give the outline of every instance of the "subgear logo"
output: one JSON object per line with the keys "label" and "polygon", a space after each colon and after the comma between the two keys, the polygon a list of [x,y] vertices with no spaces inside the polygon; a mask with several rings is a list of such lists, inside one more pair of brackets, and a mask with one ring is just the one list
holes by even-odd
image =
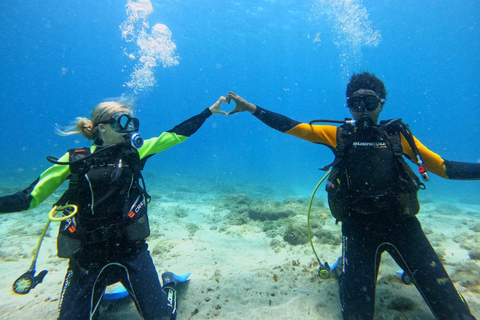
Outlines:
{"label": "subgear logo", "polygon": [[360,142],[354,141],[352,145],[355,147],[367,147],[382,148],[386,148],[387,146],[388,145],[384,142]]}

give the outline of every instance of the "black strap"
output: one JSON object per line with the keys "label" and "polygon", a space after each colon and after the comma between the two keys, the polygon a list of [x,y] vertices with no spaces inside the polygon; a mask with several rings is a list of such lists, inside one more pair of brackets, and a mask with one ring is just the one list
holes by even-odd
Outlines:
{"label": "black strap", "polygon": [[380,125],[383,130],[382,130],[385,135],[390,146],[395,156],[399,158],[403,158],[403,148],[401,143],[401,139],[400,135],[402,119],[390,119],[392,120],[380,121]]}
{"label": "black strap", "polygon": [[331,164],[327,165],[319,170],[327,171],[332,167],[336,166],[342,161],[345,154],[346,149],[350,146],[351,139],[354,128],[354,126],[346,120],[352,120],[350,119],[345,119],[345,124],[339,127],[337,131],[336,137],[337,145],[335,149],[333,149],[335,155],[335,159]]}
{"label": "black strap", "polygon": [[29,209],[32,198],[31,193],[35,186],[39,182],[40,178],[38,178],[31,183],[29,187],[28,187],[22,191],[6,196],[0,198],[0,213],[7,213],[23,211]]}

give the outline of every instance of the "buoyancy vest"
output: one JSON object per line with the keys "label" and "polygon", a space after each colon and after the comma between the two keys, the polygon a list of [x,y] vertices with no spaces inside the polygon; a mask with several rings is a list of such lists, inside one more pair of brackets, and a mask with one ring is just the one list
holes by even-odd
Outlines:
{"label": "buoyancy vest", "polygon": [[349,124],[342,125],[337,131],[337,140],[336,155],[326,187],[329,205],[333,216],[339,221],[343,221],[354,216],[374,214],[380,212],[389,211],[402,216],[413,216],[417,214],[420,208],[417,197],[417,191],[424,186],[403,157],[403,148],[401,144],[401,128],[398,121],[384,121],[377,125],[362,129]]}
{"label": "buoyancy vest", "polygon": [[147,211],[147,204],[150,198],[145,189],[144,181],[141,172],[145,162],[140,160],[136,149],[123,145],[117,145],[104,148],[98,147],[92,155],[89,148],[69,149],[69,163],[71,174],[68,188],[57,204],[75,204],[78,208],[77,214],[72,218],[64,221],[60,224],[57,242],[57,252],[59,257],[70,258],[83,247],[97,243],[116,242],[133,242],[144,239],[149,236],[150,232]]}

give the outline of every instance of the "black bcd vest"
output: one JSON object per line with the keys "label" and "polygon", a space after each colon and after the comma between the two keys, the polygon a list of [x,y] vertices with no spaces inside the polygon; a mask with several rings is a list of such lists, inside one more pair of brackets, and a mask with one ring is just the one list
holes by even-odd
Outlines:
{"label": "black bcd vest", "polygon": [[146,191],[141,171],[145,162],[140,160],[136,149],[122,145],[99,148],[92,155],[89,148],[69,149],[69,158],[71,175],[68,188],[57,204],[76,204],[79,210],[75,216],[60,223],[57,245],[58,256],[64,258],[70,258],[83,247],[94,244],[110,242],[133,242],[145,239],[150,233],[147,211],[147,203],[151,200]]}
{"label": "black bcd vest", "polygon": [[326,184],[329,205],[333,216],[339,221],[343,221],[354,216],[375,214],[384,211],[390,211],[396,214],[407,217],[416,215],[420,209],[417,197],[417,191],[424,186],[408,164],[404,161],[400,129],[396,122],[388,121],[383,121],[378,125],[362,129],[349,125],[343,125],[337,129],[337,146],[335,152],[336,157],[332,165],[332,170]]}

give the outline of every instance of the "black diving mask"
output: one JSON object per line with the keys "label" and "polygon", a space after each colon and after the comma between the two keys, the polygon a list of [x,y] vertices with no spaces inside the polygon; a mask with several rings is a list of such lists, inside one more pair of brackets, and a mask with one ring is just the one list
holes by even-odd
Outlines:
{"label": "black diving mask", "polygon": [[100,122],[96,125],[101,124],[110,124],[113,130],[119,133],[128,133],[137,132],[139,129],[139,121],[137,118],[133,117],[126,113],[116,113],[118,114],[114,114],[110,120]]}
{"label": "black diving mask", "polygon": [[384,103],[386,99],[381,99],[374,91],[370,90],[361,89],[353,93],[351,97],[347,97],[347,102],[346,106],[356,112],[367,111],[371,111],[376,110],[380,103]]}

